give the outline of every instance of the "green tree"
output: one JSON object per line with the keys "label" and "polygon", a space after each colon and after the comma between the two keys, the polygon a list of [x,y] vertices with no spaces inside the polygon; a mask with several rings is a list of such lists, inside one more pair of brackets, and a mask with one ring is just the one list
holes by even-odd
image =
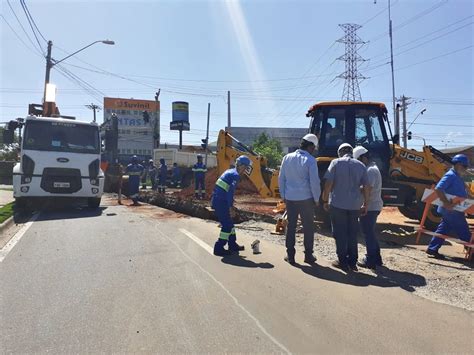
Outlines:
{"label": "green tree", "polygon": [[269,168],[277,168],[277,166],[281,164],[281,161],[284,155],[281,145],[279,141],[273,138],[269,137],[266,133],[261,133],[253,143],[253,150],[257,153],[263,156],[267,159]]}
{"label": "green tree", "polygon": [[15,143],[8,145],[4,144],[3,141],[3,134],[4,128],[0,126],[0,160],[3,161],[14,161],[18,159],[18,137],[15,133],[14,141],[15,139]]}

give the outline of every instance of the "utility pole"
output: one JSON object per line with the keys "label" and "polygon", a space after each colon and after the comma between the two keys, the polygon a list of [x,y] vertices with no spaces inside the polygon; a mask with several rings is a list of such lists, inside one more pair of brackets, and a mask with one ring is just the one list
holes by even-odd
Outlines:
{"label": "utility pole", "polygon": [[403,94],[402,97],[402,109],[403,107],[402,123],[403,143],[403,147],[406,148],[407,148],[407,130],[406,113],[406,109],[407,105],[406,102],[406,98]]}
{"label": "utility pole", "polygon": [[[388,4],[389,24],[389,33],[390,41],[391,63],[391,67],[392,89],[392,96],[393,108],[394,118],[396,114],[396,103],[395,92],[394,71],[393,50],[393,41],[392,30],[391,9],[391,0],[388,0]],[[395,125],[395,134],[399,134],[399,125]]]}
{"label": "utility pole", "polygon": [[[400,104],[397,103],[396,106],[395,116],[394,121],[395,127],[399,127],[400,125]],[[397,144],[400,144],[400,136],[398,132],[397,134],[395,130],[395,136],[398,136],[398,140]]]}
{"label": "utility pole", "polygon": [[[407,129],[406,112],[408,105],[412,103],[413,102],[408,101],[410,98],[403,95],[397,100],[402,103],[401,104],[400,106],[402,111],[402,135],[401,137],[403,141],[403,147],[407,149],[407,137],[408,139],[407,133]],[[398,126],[399,124],[399,118],[398,120]]]}
{"label": "utility pole", "polygon": [[207,121],[206,139],[206,143],[205,158],[205,164],[207,168],[208,151],[209,137],[209,133],[210,115],[210,103],[208,103]]}
{"label": "utility pole", "polygon": [[46,60],[46,70],[45,79],[44,90],[43,103],[45,102],[46,98],[46,92],[47,84],[49,83],[50,79],[50,74],[52,66],[51,56],[52,50],[52,41],[48,41],[47,53]]}
{"label": "utility pole", "polygon": [[155,116],[153,133],[154,141],[154,149],[159,149],[160,143],[160,122],[159,101],[159,97],[161,89],[159,89],[155,94],[156,109]]}
{"label": "utility pole", "polygon": [[228,91],[227,94],[227,107],[228,113],[227,122],[228,130],[230,133],[231,123],[231,110],[230,95],[230,91]]}
{"label": "utility pole", "polygon": [[100,106],[96,105],[93,103],[89,104],[91,105],[84,105],[88,108],[92,110],[93,110],[93,122],[96,122],[96,110],[100,110],[101,109]]}

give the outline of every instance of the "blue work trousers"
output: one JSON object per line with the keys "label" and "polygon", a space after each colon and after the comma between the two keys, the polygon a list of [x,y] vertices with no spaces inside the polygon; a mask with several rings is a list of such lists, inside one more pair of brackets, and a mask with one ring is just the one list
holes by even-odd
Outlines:
{"label": "blue work trousers", "polygon": [[313,199],[307,199],[309,200],[294,201],[286,200],[287,217],[288,223],[286,233],[286,243],[287,253],[289,257],[295,257],[295,238],[298,216],[300,216],[302,222],[304,234],[304,242],[305,254],[309,255],[313,255],[314,237],[314,208],[315,204]]}
{"label": "blue work trousers", "polygon": [[202,176],[197,176],[195,179],[195,193],[197,197],[204,197],[205,193],[205,177],[204,175]]}
{"label": "blue work trousers", "polygon": [[336,242],[336,250],[340,265],[356,266],[358,257],[357,237],[358,229],[358,219],[360,212],[359,210],[348,210],[337,208],[333,206],[330,206],[330,215],[332,227],[332,232]]}
{"label": "blue work trousers", "polygon": [[[442,219],[436,230],[436,232],[444,235],[448,235],[451,231],[455,232],[457,237],[462,240],[467,242],[471,240],[471,235],[467,221],[465,217],[464,213],[456,211],[445,211],[442,215]],[[438,251],[444,243],[444,239],[441,238],[433,237],[427,249],[434,251]]]}
{"label": "blue work trousers", "polygon": [[366,264],[370,266],[382,265],[382,260],[380,252],[380,248],[375,232],[376,222],[380,211],[368,211],[366,215],[360,217],[360,226],[365,239],[366,249],[367,252],[366,257]]}
{"label": "blue work trousers", "polygon": [[235,233],[234,224],[231,218],[230,213],[230,209],[227,201],[223,200],[215,199],[213,202],[213,208],[215,209],[215,213],[221,226],[221,232],[218,238],[223,240],[228,241],[230,235]]}

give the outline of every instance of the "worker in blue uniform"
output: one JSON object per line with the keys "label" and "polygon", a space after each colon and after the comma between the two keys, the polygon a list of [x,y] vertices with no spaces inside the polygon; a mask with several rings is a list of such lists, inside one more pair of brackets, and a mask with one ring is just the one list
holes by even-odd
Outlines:
{"label": "worker in blue uniform", "polygon": [[138,200],[139,195],[140,179],[144,172],[144,167],[138,163],[138,159],[136,155],[134,155],[131,160],[131,162],[126,168],[126,173],[129,177],[128,183],[129,195],[133,202],[133,206],[139,205]]}
{"label": "worker in blue uniform", "polygon": [[[234,196],[236,185],[240,179],[240,175],[244,174],[247,169],[251,166],[251,161],[247,156],[243,155],[236,160],[236,167],[226,170],[217,181],[212,195],[211,202],[212,206],[221,225],[221,229],[218,240],[216,242],[214,248],[214,254],[218,256],[224,256],[244,250],[244,247],[237,244],[235,228],[231,218],[230,211],[233,204]],[[228,242],[228,249],[224,248]]]}
{"label": "worker in blue uniform", "polygon": [[164,158],[160,158],[160,165],[158,171],[159,174],[158,179],[158,192],[161,193],[165,193],[167,177],[167,167]]}
{"label": "worker in blue uniform", "polygon": [[147,170],[148,175],[150,179],[151,183],[152,190],[156,190],[157,188],[157,172],[158,172],[157,168],[154,164],[154,162],[152,158],[151,160],[150,158],[149,163]]}
{"label": "worker in blue uniform", "polygon": [[194,172],[195,188],[195,197],[199,199],[203,199],[205,196],[205,175],[207,171],[206,165],[203,162],[203,158],[201,154],[197,155],[197,163],[193,166],[192,171]]}
{"label": "worker in blue uniform", "polygon": [[146,183],[148,175],[148,165],[144,159],[141,164],[143,166],[144,170],[142,175],[141,178],[142,189],[146,189]]}
{"label": "worker in blue uniform", "polygon": [[181,172],[179,166],[176,164],[178,163],[173,163],[172,174],[172,178],[173,186],[176,188],[180,188],[181,186]]}
{"label": "worker in blue uniform", "polygon": [[[466,174],[469,163],[467,155],[459,154],[452,157],[452,163],[453,167],[448,171],[438,183],[435,188],[436,193],[443,205],[438,207],[438,212],[442,217],[441,223],[437,227],[436,233],[447,235],[450,231],[454,231],[459,239],[467,242],[471,240],[471,235],[467,221],[463,212],[456,211],[453,209],[455,205],[447,196],[447,194],[465,198],[469,197],[465,184],[461,176]],[[440,254],[439,251],[445,239],[433,237],[426,252],[427,254],[439,259],[443,259],[444,255]]]}

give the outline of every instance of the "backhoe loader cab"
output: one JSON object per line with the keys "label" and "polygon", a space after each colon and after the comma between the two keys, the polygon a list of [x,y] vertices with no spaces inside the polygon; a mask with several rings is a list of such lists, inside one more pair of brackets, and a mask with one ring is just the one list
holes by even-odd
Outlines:
{"label": "backhoe loader cab", "polygon": [[368,149],[372,157],[376,162],[384,177],[388,176],[388,172],[390,167],[391,149],[387,133],[385,127],[385,122],[387,119],[387,110],[384,104],[371,102],[325,102],[316,104],[309,109],[307,116],[311,117],[310,132],[317,135],[319,139],[318,164],[321,173],[325,172],[331,160],[337,157],[337,150],[340,144],[345,143],[350,143],[353,147],[361,145]]}

